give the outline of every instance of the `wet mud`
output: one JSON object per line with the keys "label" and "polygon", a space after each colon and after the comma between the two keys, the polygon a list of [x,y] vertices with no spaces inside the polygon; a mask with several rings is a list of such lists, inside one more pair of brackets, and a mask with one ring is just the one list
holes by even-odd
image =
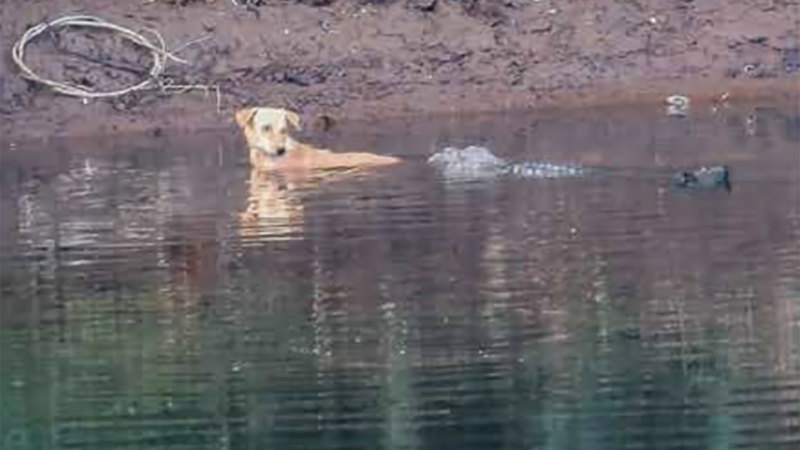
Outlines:
{"label": "wet mud", "polygon": [[[318,0],[303,2],[269,0],[172,0],[101,2],[95,0],[25,1],[0,0],[0,34],[4,54],[0,63],[0,130],[5,141],[54,136],[156,130],[164,128],[195,129],[232,126],[232,111],[247,104],[294,108],[313,124],[325,128],[340,120],[369,120],[426,114],[464,114],[510,110],[638,103],[661,104],[668,94],[691,96],[693,103],[723,104],[747,101],[757,97],[797,103],[800,95],[800,0],[692,1],[651,2],[632,0],[598,1],[557,0],[409,0],[384,1]],[[111,99],[85,101],[62,95],[22,78],[10,55],[11,46],[30,26],[70,14],[90,14],[144,33],[156,30],[171,51],[188,63],[170,62],[159,79],[162,87],[187,86],[193,89],[151,89]],[[73,28],[45,33],[26,47],[26,63],[42,76],[101,91],[120,89],[147,78],[152,62],[151,53],[108,32]]]}

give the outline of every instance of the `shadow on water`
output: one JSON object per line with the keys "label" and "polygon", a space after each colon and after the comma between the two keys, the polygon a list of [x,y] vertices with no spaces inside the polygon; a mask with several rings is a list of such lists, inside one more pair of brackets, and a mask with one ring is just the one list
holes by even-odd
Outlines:
{"label": "shadow on water", "polygon": [[[239,136],[215,134],[62,141],[3,152],[1,210],[0,446],[3,450],[81,448],[248,449],[419,448],[442,449],[799,448],[800,436],[800,124],[797,113],[763,108],[680,120],[630,112],[547,119],[521,116],[345,129],[322,138],[334,148],[402,155],[410,162],[399,169],[317,185],[307,180],[250,174]],[[731,193],[675,191],[662,176],[615,176],[541,180],[501,178],[470,183],[448,183],[423,163],[434,147],[484,144],[503,157],[625,168],[646,175],[702,164],[728,164],[735,186]]]}

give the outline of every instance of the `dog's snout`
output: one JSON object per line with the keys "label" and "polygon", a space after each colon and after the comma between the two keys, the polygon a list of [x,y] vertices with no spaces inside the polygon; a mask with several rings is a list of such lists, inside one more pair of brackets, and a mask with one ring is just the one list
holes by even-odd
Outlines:
{"label": "dog's snout", "polygon": [[276,155],[278,156],[282,156],[286,154],[286,148],[284,147],[280,147],[276,149]]}

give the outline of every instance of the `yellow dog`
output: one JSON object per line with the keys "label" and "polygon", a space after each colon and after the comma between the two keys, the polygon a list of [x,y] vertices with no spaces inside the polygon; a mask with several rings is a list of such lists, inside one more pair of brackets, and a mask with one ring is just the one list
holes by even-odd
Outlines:
{"label": "yellow dog", "polygon": [[356,169],[392,165],[402,162],[402,159],[368,153],[337,153],[300,143],[290,136],[290,129],[300,129],[300,120],[297,114],[283,109],[258,107],[241,109],[236,114],[236,121],[243,131],[249,147],[252,168],[263,170],[317,170],[340,169]]}
{"label": "yellow dog", "polygon": [[263,239],[267,236],[276,239],[298,235],[304,224],[304,209],[302,193],[314,188],[319,182],[340,180],[368,169],[400,163],[402,159],[367,153],[336,153],[301,143],[291,137],[290,130],[300,128],[300,120],[296,113],[282,109],[270,108],[247,108],[238,111],[234,117],[244,133],[249,149],[251,168],[247,206],[240,216],[242,235]]}

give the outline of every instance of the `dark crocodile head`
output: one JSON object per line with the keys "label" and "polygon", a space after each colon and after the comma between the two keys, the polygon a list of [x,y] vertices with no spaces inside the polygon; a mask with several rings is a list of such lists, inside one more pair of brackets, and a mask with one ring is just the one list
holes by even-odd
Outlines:
{"label": "dark crocodile head", "polygon": [[677,188],[694,189],[701,189],[705,190],[712,189],[724,189],[727,191],[731,191],[730,170],[727,166],[712,166],[710,167],[704,167],[691,171],[681,171],[672,175],[671,180],[671,184]]}

